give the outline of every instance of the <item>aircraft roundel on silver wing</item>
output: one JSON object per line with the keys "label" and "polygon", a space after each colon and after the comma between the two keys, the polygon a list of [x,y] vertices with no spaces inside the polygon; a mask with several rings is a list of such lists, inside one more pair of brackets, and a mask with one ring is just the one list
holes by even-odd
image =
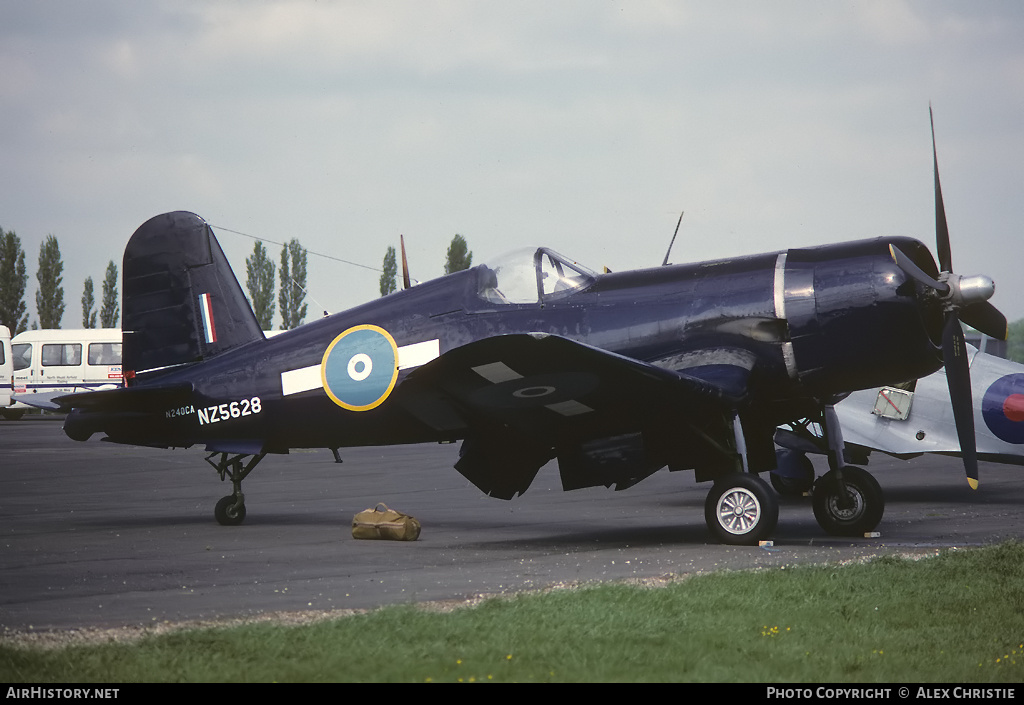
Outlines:
{"label": "aircraft roundel on silver wing", "polygon": [[[214,511],[221,524],[238,524],[246,517],[242,481],[267,454],[297,449],[462,441],[456,469],[486,494],[507,500],[526,491],[541,466],[556,459],[564,490],[598,485],[625,489],[661,469],[694,471],[697,481],[713,483],[705,504],[705,520],[715,539],[749,545],[772,535],[779,515],[776,495],[759,475],[775,468],[774,429],[795,419],[816,419],[824,425],[831,470],[815,484],[815,515],[830,534],[860,534],[875,528],[885,508],[881,490],[867,471],[846,464],[834,402],[850,391],[925,377],[945,364],[955,409],[971,402],[960,318],[1005,336],[1005,320],[987,301],[993,287],[986,277],[960,277],[952,272],[936,162],[938,264],[917,239],[891,237],[601,275],[543,246],[439,278],[265,339],[209,225],[195,213],[177,212],[156,216],[139,227],[126,247],[123,265],[123,360],[125,388],[55,398],[69,412],[63,429],[77,441],[101,434],[111,442],[161,447],[205,446],[209,463],[234,486]],[[972,432],[958,415],[968,477],[977,482]]]}
{"label": "aircraft roundel on silver wing", "polygon": [[[868,451],[877,450],[901,458],[910,458],[926,453],[960,456],[961,452],[957,436],[953,412],[948,396],[945,372],[940,370],[934,374],[910,384],[897,387],[888,386],[855,392],[836,406],[848,446]],[[972,384],[973,412],[979,460],[1024,466],[1024,365],[968,347]]]}

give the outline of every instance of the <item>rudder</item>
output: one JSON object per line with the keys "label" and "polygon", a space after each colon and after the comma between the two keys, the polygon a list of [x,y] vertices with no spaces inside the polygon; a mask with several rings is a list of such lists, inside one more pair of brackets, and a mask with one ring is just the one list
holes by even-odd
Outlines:
{"label": "rudder", "polygon": [[123,263],[123,365],[127,379],[133,374],[206,359],[243,344],[264,338],[261,328],[210,226],[194,213],[180,211],[160,215],[150,219],[136,230],[125,249]]}

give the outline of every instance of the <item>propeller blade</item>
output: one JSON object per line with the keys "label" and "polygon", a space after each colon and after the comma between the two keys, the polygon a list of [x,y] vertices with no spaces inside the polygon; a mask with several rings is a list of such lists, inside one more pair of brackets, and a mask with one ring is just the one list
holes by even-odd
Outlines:
{"label": "propeller blade", "polygon": [[411,288],[411,284],[409,270],[407,262],[406,251],[404,243],[404,235],[400,235],[400,243],[403,278],[403,289],[407,289]]}
{"label": "propeller blade", "polygon": [[986,301],[967,305],[958,312],[960,320],[980,332],[992,338],[1006,341],[1008,333],[1008,323],[1006,317],[990,303]]}
{"label": "propeller blade", "polygon": [[946,318],[943,334],[943,354],[945,369],[955,423],[968,482],[972,489],[978,489],[978,471],[972,395],[969,366],[963,331],[955,313],[950,312]]}
{"label": "propeller blade", "polygon": [[939,258],[940,270],[946,272],[952,272],[950,240],[941,187],[937,159],[937,154],[933,113],[930,105],[929,110],[933,148],[934,181],[935,193],[936,228],[936,236],[937,250]]}
{"label": "propeller blade", "polygon": [[914,263],[912,259],[895,246],[890,244],[890,254],[902,271],[915,280],[924,285],[936,290],[942,294],[945,294],[950,290],[948,285],[933,278]]}

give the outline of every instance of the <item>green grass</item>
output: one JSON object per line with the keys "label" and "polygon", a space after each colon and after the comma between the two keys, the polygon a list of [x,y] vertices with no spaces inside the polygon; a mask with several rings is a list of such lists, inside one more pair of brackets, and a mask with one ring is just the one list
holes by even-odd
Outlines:
{"label": "green grass", "polygon": [[764,571],[709,574],[655,589],[612,585],[487,600],[478,606],[441,614],[406,605],[300,627],[264,624],[169,633],[135,642],[47,649],[0,647],[0,682],[315,681],[483,682],[508,681],[589,681],[918,682],[1024,682],[1024,544],[1010,543],[984,549],[948,551],[927,559],[880,558],[866,564],[839,566],[797,566]]}

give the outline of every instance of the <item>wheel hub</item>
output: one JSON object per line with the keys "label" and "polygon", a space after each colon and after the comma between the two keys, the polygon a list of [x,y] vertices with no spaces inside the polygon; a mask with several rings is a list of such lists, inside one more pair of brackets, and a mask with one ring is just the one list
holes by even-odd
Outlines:
{"label": "wheel hub", "polygon": [[852,506],[843,509],[839,505],[838,496],[829,498],[829,509],[836,518],[841,521],[851,521],[858,517],[864,510],[865,503],[862,495],[857,489],[848,485],[848,490],[847,499],[852,501]]}
{"label": "wheel hub", "polygon": [[756,524],[761,511],[760,503],[752,492],[744,488],[734,488],[723,494],[718,503],[717,512],[721,526],[731,534],[740,535],[749,532]]}

